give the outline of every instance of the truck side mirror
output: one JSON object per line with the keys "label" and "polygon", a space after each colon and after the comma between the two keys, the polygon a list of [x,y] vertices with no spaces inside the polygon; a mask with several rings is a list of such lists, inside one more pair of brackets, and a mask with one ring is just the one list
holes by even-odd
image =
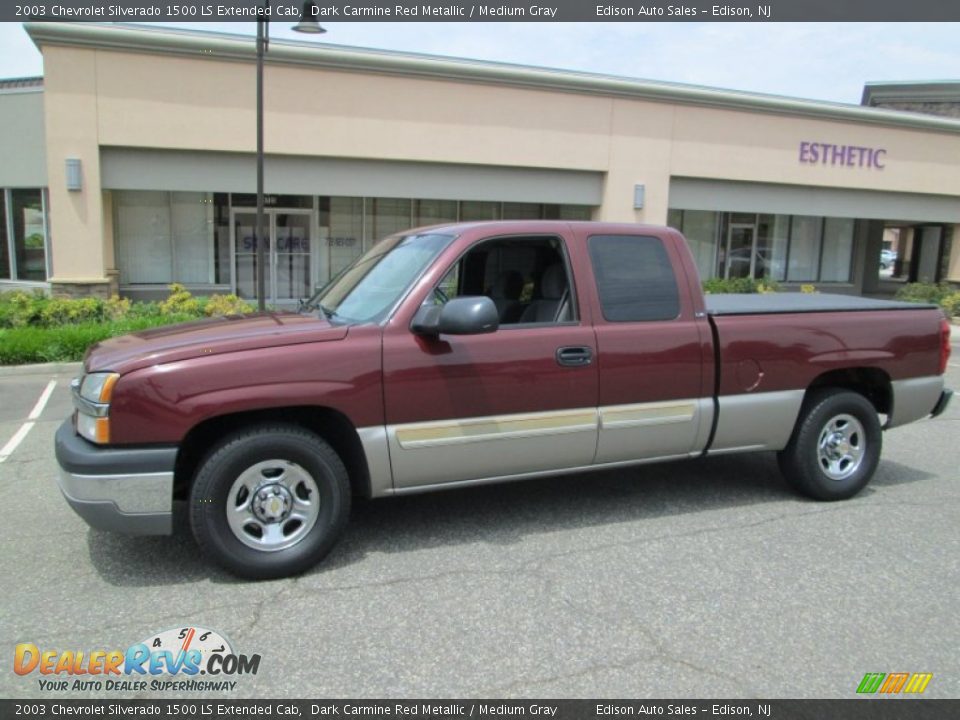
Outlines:
{"label": "truck side mirror", "polygon": [[435,336],[442,334],[457,335],[483,334],[496,331],[499,326],[499,316],[494,302],[487,296],[468,296],[451,299],[442,306],[426,306],[421,308],[414,317],[410,327],[413,332],[420,335]]}

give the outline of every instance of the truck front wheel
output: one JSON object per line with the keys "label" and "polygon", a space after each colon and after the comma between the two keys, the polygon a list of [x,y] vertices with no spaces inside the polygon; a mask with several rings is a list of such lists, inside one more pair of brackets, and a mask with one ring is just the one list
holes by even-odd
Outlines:
{"label": "truck front wheel", "polygon": [[277,578],[300,573],[316,564],[330,551],[346,525],[350,506],[350,489],[347,473],[337,453],[321,438],[297,426],[270,426],[250,428],[226,438],[212,450],[199,468],[190,493],[190,524],[202,553],[234,574],[251,579]]}
{"label": "truck front wheel", "polygon": [[824,388],[813,392],[805,402],[792,437],[786,448],[778,454],[778,462],[782,473],[794,488],[803,494],[818,500],[829,501],[845,499],[857,494],[871,479],[879,462],[882,443],[882,433],[877,412],[871,403],[859,393],[837,389]]}

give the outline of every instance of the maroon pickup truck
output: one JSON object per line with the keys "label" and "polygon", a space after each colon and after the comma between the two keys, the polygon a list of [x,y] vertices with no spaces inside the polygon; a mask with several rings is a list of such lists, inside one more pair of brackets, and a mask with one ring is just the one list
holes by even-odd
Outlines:
{"label": "maroon pickup truck", "polygon": [[325,556],[345,527],[352,496],[378,497],[683,458],[752,451],[776,451],[782,472],[797,491],[822,501],[849,498],[867,485],[879,462],[883,430],[942,412],[952,396],[942,380],[950,349],[948,324],[939,308],[824,294],[704,297],[684,237],[669,228],[619,224],[541,221],[461,224],[418,229],[384,239],[303,305],[300,312],[231,317],[142,332],[97,344],[87,354],[83,375],[74,382],[75,412],[55,438],[61,488],[69,504],[93,527],[134,534],[170,534],[175,500],[185,500],[196,541],[207,556],[238,575],[266,579],[304,571]]}

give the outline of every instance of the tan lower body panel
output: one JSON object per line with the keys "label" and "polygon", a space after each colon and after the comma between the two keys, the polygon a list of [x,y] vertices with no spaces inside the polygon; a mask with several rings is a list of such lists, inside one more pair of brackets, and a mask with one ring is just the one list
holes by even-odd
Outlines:
{"label": "tan lower body panel", "polygon": [[[373,497],[441,486],[505,480],[522,476],[533,477],[603,466],[611,467],[700,455],[707,442],[715,414],[712,397],[647,403],[416,423],[361,429],[360,433],[371,473],[371,488]],[[781,449],[790,437],[804,394],[802,390],[720,397],[720,420],[710,453]]]}
{"label": "tan lower body panel", "polygon": [[597,438],[597,408],[567,410],[387,426],[387,436],[395,488],[470,480],[495,475],[507,475],[543,471],[589,464],[595,453]]}
{"label": "tan lower body panel", "polygon": [[678,455],[700,451],[706,443],[713,414],[713,399],[689,399],[663,402],[601,407],[600,412],[599,442],[594,462],[600,464]]}
{"label": "tan lower body panel", "polygon": [[673,401],[578,409],[387,426],[387,439],[395,489],[534,473],[659,457],[669,457],[699,452],[706,441],[713,410],[712,400],[687,399]]}

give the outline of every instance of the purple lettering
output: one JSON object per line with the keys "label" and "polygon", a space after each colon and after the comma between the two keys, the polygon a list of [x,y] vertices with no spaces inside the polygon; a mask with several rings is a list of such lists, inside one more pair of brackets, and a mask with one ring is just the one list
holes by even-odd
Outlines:
{"label": "purple lettering", "polygon": [[881,169],[885,168],[886,149],[851,145],[840,145],[809,141],[800,141],[798,159],[800,163],[826,166],[863,167]]}

